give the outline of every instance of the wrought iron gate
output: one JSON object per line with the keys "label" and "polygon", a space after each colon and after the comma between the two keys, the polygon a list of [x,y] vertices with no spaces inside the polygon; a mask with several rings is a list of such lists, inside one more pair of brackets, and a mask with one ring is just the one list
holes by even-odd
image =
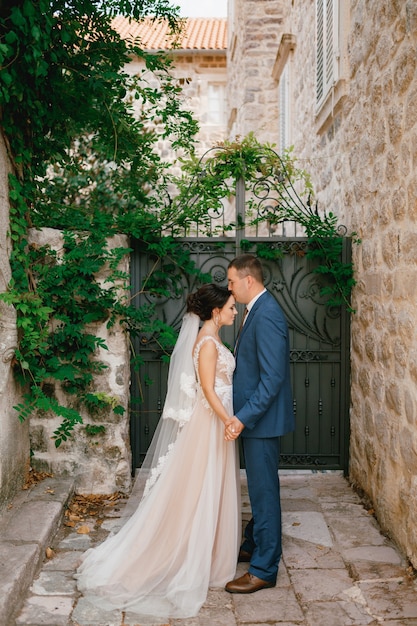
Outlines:
{"label": "wrought iron gate", "polygon": [[[245,239],[245,251],[263,243],[280,253],[279,258],[271,261],[262,259],[265,276],[265,285],[281,306],[287,319],[290,332],[291,362],[294,410],[296,418],[296,430],[281,439],[281,467],[295,469],[340,469],[347,472],[348,464],[350,381],[349,360],[349,314],[344,306],[329,306],[327,297],[321,295],[326,282],[325,275],[314,272],[319,262],[306,256],[308,238],[296,236],[298,230],[294,226],[291,237],[285,236],[285,224],[274,225],[265,236],[259,236],[259,231],[245,232],[245,182],[239,179],[236,189],[236,222],[243,226],[235,231],[234,236],[223,237],[185,237],[178,240],[190,252],[192,260],[202,271],[211,275],[213,282],[227,286],[227,268],[230,261],[242,251],[242,240]],[[134,352],[140,352],[143,362],[140,372],[132,372],[131,415],[131,437],[133,469],[141,464],[161,414],[165,397],[168,366],[161,360],[162,352],[150,345],[147,336],[134,339]],[[151,300],[159,317],[179,331],[187,294],[198,287],[193,276],[183,275],[182,280],[182,294],[165,299],[159,298]],[[152,261],[132,243],[131,273],[132,291],[136,294],[140,292],[143,281],[150,271]],[[233,346],[240,319],[236,319],[235,328],[226,327],[222,329],[222,338],[226,344]],[[351,244],[350,238],[344,238],[341,255],[343,262],[350,262]],[[261,204],[272,199],[263,182]],[[136,296],[132,301],[139,307],[146,302],[146,296]]]}
{"label": "wrought iron gate", "polygon": [[[272,243],[283,252],[283,257],[277,261],[263,263],[266,278],[265,285],[276,298],[285,313],[290,330],[291,362],[296,431],[282,438],[281,455],[281,468],[342,469],[347,472],[349,429],[349,314],[341,307],[329,308],[324,297],[319,296],[324,279],[313,271],[317,264],[303,254],[308,244],[306,239],[279,238]],[[161,361],[162,352],[155,351],[155,346],[148,346],[146,340],[137,338],[135,348],[145,360],[140,372],[132,373],[131,434],[134,468],[141,464],[161,414],[166,391],[167,365]],[[230,240],[184,239],[182,244],[189,249],[197,266],[211,275],[214,282],[227,286],[227,267],[230,260],[236,256],[235,242]],[[154,301],[157,313],[165,321],[178,330],[184,313],[186,295],[197,287],[189,276],[184,276],[182,298]],[[137,291],[148,271],[150,261],[136,251],[132,256],[132,283]],[[232,347],[240,320],[236,320],[235,328],[222,328],[222,339]],[[350,253],[350,239],[344,239],[343,253],[347,258]]]}

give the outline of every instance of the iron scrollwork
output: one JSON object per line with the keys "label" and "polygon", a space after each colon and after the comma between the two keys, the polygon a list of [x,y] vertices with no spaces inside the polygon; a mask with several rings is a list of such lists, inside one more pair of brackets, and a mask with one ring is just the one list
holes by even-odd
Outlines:
{"label": "iron scrollwork", "polygon": [[322,459],[320,459],[311,455],[295,454],[280,454],[280,464],[288,466],[325,466],[328,464]]}
{"label": "iron scrollwork", "polygon": [[308,362],[319,361],[328,359],[328,355],[323,355],[317,352],[310,351],[306,350],[290,350],[290,362]]}
{"label": "iron scrollwork", "polygon": [[266,277],[265,284],[275,296],[281,307],[291,328],[314,340],[338,347],[340,343],[340,319],[341,311],[340,307],[328,307],[326,296],[321,295],[324,284],[324,278],[315,274],[312,268],[308,267],[304,259],[297,259],[291,266],[285,264],[286,269],[284,274],[284,264],[275,262],[272,268],[268,263],[264,268]]}

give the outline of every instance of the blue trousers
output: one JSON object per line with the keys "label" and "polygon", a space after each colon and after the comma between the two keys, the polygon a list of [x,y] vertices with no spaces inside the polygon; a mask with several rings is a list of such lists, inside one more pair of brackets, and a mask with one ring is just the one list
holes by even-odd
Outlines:
{"label": "blue trousers", "polygon": [[252,554],[249,570],[251,574],[269,582],[273,582],[277,579],[278,567],[282,552],[282,531],[279,477],[278,473],[280,442],[280,438],[257,438],[243,437],[242,439],[252,517],[245,530],[245,538],[241,548]]}

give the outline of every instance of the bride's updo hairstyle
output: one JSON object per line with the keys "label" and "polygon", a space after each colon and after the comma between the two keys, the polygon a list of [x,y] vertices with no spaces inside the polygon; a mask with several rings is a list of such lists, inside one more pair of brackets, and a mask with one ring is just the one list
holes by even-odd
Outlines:
{"label": "bride's updo hairstyle", "polygon": [[210,320],[214,308],[222,308],[226,303],[232,294],[227,288],[211,283],[202,286],[195,292],[188,295],[187,300],[187,313],[194,313],[199,316],[202,321]]}

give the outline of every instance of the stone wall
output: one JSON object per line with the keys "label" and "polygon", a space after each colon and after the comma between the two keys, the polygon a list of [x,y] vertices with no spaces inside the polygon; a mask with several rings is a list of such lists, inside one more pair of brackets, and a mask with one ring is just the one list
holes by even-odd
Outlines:
{"label": "stone wall", "polygon": [[[83,424],[76,427],[74,437],[56,448],[52,436],[61,420],[58,416],[38,414],[31,417],[30,423],[20,424],[13,406],[19,402],[21,391],[14,381],[11,369],[11,361],[17,341],[15,310],[0,303],[0,507],[10,499],[22,484],[30,463],[34,469],[52,472],[57,475],[70,475],[76,477],[76,490],[80,493],[111,493],[116,491],[129,492],[131,485],[131,456],[129,435],[130,355],[127,335],[116,325],[108,332],[105,323],[90,330],[103,338],[109,350],[100,350],[96,357],[109,367],[95,381],[95,390],[114,396],[126,409],[123,416],[117,416],[110,410],[94,414],[83,412]],[[200,123],[197,151],[201,154],[225,138],[226,120],[213,124],[207,117],[208,86],[211,82],[226,85],[226,52],[176,54],[174,74],[183,86],[186,107],[192,111]],[[9,227],[8,216],[7,161],[4,145],[0,144],[0,288],[4,291],[10,279],[9,255],[11,248],[7,234]],[[41,231],[31,230],[31,241],[43,245],[51,245],[56,251],[62,248],[61,232],[46,228]],[[85,429],[86,424],[105,425],[106,433],[88,436]],[[161,140],[159,147],[160,156],[164,159],[172,158],[169,144]],[[68,399],[56,385],[51,391],[63,405],[67,405]],[[132,72],[141,72],[143,64],[133,60],[127,69]],[[115,237],[110,246],[128,246],[124,238]],[[128,272],[129,261],[126,257],[122,271]]]}
{"label": "stone wall", "polygon": [[[288,0],[282,32],[295,34],[296,45],[292,61],[292,142],[301,165],[311,173],[320,206],[337,213],[350,232],[355,231],[362,240],[362,244],[353,246],[353,259],[357,280],[352,303],[357,313],[352,316],[351,347],[351,420],[350,479],[371,497],[379,521],[417,568],[417,535],[414,528],[417,514],[417,337],[414,329],[417,324],[417,109],[417,5],[414,0],[380,0],[373,2],[354,0],[343,2],[343,29],[347,29],[344,83],[336,86],[327,106],[321,111],[315,110],[315,3],[310,0]],[[257,47],[259,36],[253,41],[246,39],[246,48]],[[264,108],[258,105],[258,118],[264,116]],[[263,125],[259,121],[253,124],[253,131]],[[270,107],[265,109],[265,117],[268,122]],[[241,130],[252,130],[246,123]],[[242,69],[242,81],[248,78]]]}
{"label": "stone wall", "polygon": [[[16,412],[13,408],[20,400],[19,391],[14,380],[11,364],[17,342],[16,314],[13,308],[0,302],[0,511],[21,487],[29,467],[29,448],[28,423],[20,424]],[[8,235],[9,225],[8,174],[10,170],[7,154],[2,135],[0,133],[0,291],[4,293],[10,280],[11,274],[9,259],[11,248],[11,243]]]}
{"label": "stone wall", "polygon": [[[179,51],[173,54],[173,65],[170,72],[179,82],[183,90],[184,108],[192,113],[194,117],[199,123],[199,131],[197,137],[197,153],[201,155],[215,144],[223,141],[226,137],[226,117],[219,123],[212,123],[208,117],[208,88],[211,83],[224,84],[226,90],[227,73],[226,64],[226,51],[219,51],[213,50],[212,52],[206,51]],[[162,139],[158,146],[158,152],[163,159],[172,159],[173,155],[169,144]],[[145,66],[141,59],[134,59],[125,69],[132,74],[140,74]],[[149,79],[152,85],[156,86],[156,82]],[[179,173],[179,168],[175,173]]]}
{"label": "stone wall", "polygon": [[[227,59],[225,50],[197,50],[193,52],[188,50],[172,52],[173,64],[170,69],[171,73],[178,81],[182,89],[184,108],[192,113],[194,119],[198,122],[199,128],[196,138],[195,149],[197,157],[203,157],[211,148],[224,142],[227,136]],[[210,115],[209,96],[210,85],[217,85],[224,86],[224,117],[215,122]],[[169,142],[161,139],[158,144],[158,152],[162,159],[168,162],[172,162],[171,174],[181,177],[181,165],[177,159],[183,156],[181,151],[174,153]],[[232,222],[235,216],[234,203],[229,202],[225,199],[223,203],[226,224]],[[140,74],[145,66],[141,59],[134,59],[125,69],[132,74]],[[168,186],[168,191],[173,197],[177,192],[175,186]],[[222,224],[222,216],[217,221],[213,219],[212,224],[213,228]],[[147,77],[153,87],[157,87],[157,81]]]}
{"label": "stone wall", "polygon": [[278,139],[278,94],[277,83],[271,74],[277,52],[283,20],[282,0],[229,0],[228,45],[228,106],[229,112],[228,131],[229,137],[244,136],[253,131],[260,142],[276,143]]}
{"label": "stone wall", "polygon": [[[68,475],[76,478],[76,492],[87,494],[108,494],[119,491],[128,493],[131,487],[131,458],[129,432],[130,355],[128,337],[118,324],[107,330],[105,322],[99,325],[91,325],[90,331],[103,339],[109,350],[98,349],[97,358],[108,367],[99,375],[95,375],[94,392],[103,392],[115,398],[126,409],[123,415],[116,415],[110,407],[103,410],[89,411],[82,409],[83,424],[75,426],[74,436],[56,448],[52,437],[54,432],[61,422],[61,417],[49,414],[38,414],[30,417],[30,436],[32,455],[32,466],[38,470],[48,471],[58,475]],[[41,231],[30,230],[30,241],[39,245],[47,245],[59,252],[62,248],[63,241],[61,232],[53,229],[46,228]],[[63,394],[58,385],[50,389],[60,403],[67,406],[76,401]],[[109,247],[127,247],[126,237],[117,234],[109,242]],[[94,435],[87,434],[85,427],[88,424],[105,426],[105,432]],[[119,269],[123,272],[129,272],[129,260],[127,256],[122,262]],[[97,278],[103,281],[105,277],[104,273]]]}

